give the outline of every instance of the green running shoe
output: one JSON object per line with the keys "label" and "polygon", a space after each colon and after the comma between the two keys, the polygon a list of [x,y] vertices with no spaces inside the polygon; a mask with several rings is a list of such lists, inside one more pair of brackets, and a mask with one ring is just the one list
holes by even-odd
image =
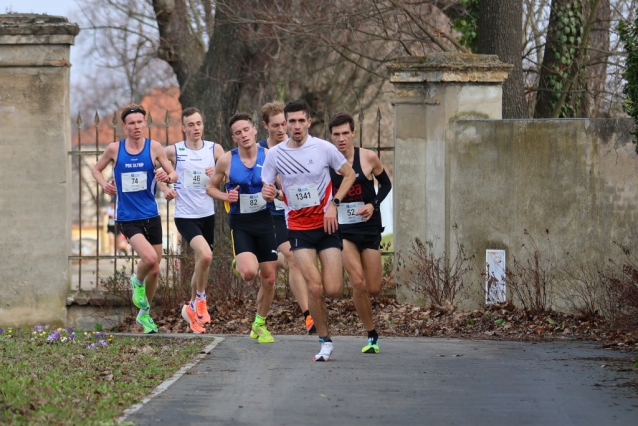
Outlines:
{"label": "green running shoe", "polygon": [[258,339],[258,343],[273,343],[274,339],[264,324],[259,324],[257,325],[253,323],[251,332],[250,337],[254,339]]}
{"label": "green running shoe", "polygon": [[378,338],[376,342],[371,338],[368,338],[368,344],[364,347],[362,349],[362,353],[370,353],[379,354]]}
{"label": "green running shoe", "polygon": [[137,324],[143,327],[143,332],[146,334],[154,333],[158,333],[158,329],[152,318],[151,318],[149,314],[138,314],[136,321]]}
{"label": "green running shoe", "polygon": [[146,295],[145,286],[141,286],[137,284],[136,274],[133,274],[130,281],[132,289],[132,300],[135,306],[140,309],[145,310],[149,310],[149,303]]}

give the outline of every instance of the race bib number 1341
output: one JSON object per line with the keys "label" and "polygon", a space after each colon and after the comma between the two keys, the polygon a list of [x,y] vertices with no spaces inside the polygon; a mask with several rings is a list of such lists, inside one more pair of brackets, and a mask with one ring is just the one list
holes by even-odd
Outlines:
{"label": "race bib number 1341", "polygon": [[320,204],[320,200],[318,194],[316,185],[308,185],[306,186],[302,186],[290,187],[288,191],[289,193],[288,202],[289,206],[293,209],[298,209],[306,207],[316,206]]}

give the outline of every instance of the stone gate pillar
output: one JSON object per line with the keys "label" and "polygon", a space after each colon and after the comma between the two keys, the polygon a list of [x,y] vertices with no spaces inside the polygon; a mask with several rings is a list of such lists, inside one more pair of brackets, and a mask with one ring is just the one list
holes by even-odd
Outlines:
{"label": "stone gate pillar", "polygon": [[71,144],[71,127],[69,93],[70,73],[70,48],[80,28],[63,17],[41,15],[9,14],[0,16],[0,304],[0,325],[27,325],[36,323],[63,324],[66,319],[66,300],[69,284],[69,270],[67,257],[70,251],[70,161],[67,154]]}
{"label": "stone gate pillar", "polygon": [[[436,53],[421,57],[410,57],[401,59],[389,66],[390,80],[395,86],[395,131],[394,136],[395,156],[393,189],[394,195],[394,248],[397,253],[407,253],[417,236],[422,242],[432,240],[437,250],[442,252],[450,247],[451,225],[448,212],[449,196],[448,187],[449,173],[446,137],[449,120],[468,118],[502,119],[502,85],[513,66],[499,61],[496,55],[481,55],[450,53]],[[397,298],[404,300],[412,294],[405,288],[409,278],[406,268],[396,270]]]}

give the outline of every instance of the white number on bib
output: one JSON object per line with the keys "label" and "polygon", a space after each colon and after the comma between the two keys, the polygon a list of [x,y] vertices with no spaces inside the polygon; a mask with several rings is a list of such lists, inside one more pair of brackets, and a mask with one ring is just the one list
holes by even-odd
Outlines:
{"label": "white number on bib", "polygon": [[288,192],[289,192],[288,202],[290,207],[294,209],[298,209],[306,207],[315,206],[320,204],[316,185],[309,185],[305,186],[291,187]]}
{"label": "white number on bib", "polygon": [[337,209],[338,215],[338,224],[352,224],[357,223],[364,222],[363,215],[356,215],[360,208],[364,206],[364,202],[355,202],[351,203],[341,203]]}
{"label": "white number on bib", "polygon": [[122,183],[122,192],[136,192],[148,189],[147,188],[147,171],[142,171],[140,172],[136,172],[122,173],[121,177]]}
{"label": "white number on bib", "polygon": [[285,208],[285,204],[284,202],[277,199],[275,199],[274,202],[275,210],[284,210]]}
{"label": "white number on bib", "polygon": [[205,188],[209,180],[209,178],[204,171],[196,170],[184,170],[184,187],[188,189],[200,189]]}
{"label": "white number on bib", "polygon": [[254,194],[239,194],[240,200],[240,213],[252,213],[260,211],[265,209],[267,204],[266,200],[262,196],[261,192]]}

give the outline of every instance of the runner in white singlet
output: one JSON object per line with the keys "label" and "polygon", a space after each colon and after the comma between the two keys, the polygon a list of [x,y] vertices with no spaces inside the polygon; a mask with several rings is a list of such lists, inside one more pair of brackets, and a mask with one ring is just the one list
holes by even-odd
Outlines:
{"label": "runner in white singlet", "polygon": [[182,126],[186,140],[165,148],[168,159],[173,164],[178,175],[178,180],[172,190],[165,185],[159,185],[167,200],[175,199],[175,208],[174,221],[179,232],[195,253],[195,265],[191,285],[192,292],[191,301],[182,308],[182,315],[194,333],[205,333],[205,324],[211,321],[208,311],[205,292],[210,264],[212,260],[212,249],[214,241],[214,230],[215,220],[214,200],[206,194],[206,186],[213,173],[217,161],[224,152],[219,144],[202,140],[204,127],[200,111],[196,108],[185,108],[182,113]]}

